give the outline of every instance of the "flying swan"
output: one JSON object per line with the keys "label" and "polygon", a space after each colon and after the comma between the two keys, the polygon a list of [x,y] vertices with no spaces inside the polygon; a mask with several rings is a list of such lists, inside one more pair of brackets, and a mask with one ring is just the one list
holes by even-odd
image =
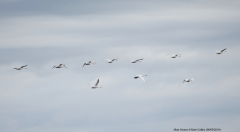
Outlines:
{"label": "flying swan", "polygon": [[87,62],[89,63],[83,63],[85,64],[81,67],[83,68],[85,65],[96,64],[96,62],[92,61]]}
{"label": "flying swan", "polygon": [[[137,60],[129,60],[131,63],[137,63],[137,62],[141,62],[141,60],[143,60],[144,58],[141,59],[137,59]],[[127,59],[128,60],[128,59]]]}
{"label": "flying swan", "polygon": [[66,64],[60,64],[57,66],[55,66],[51,69],[56,68],[68,68],[64,65]]}
{"label": "flying swan", "polygon": [[221,54],[228,51],[225,50],[228,48],[226,48],[220,51],[214,50],[218,53],[215,54]]}
{"label": "flying swan", "polygon": [[182,82],[185,83],[183,82],[188,82],[193,81],[191,82],[195,83],[195,80],[193,79],[186,79]]}
{"label": "flying swan", "polygon": [[[174,54],[176,55],[172,54],[171,57],[172,58],[182,57],[181,56],[181,54]],[[169,56],[171,54],[166,55]]]}
{"label": "flying swan", "polygon": [[88,83],[92,88],[93,89],[98,88],[102,88],[102,86],[97,86],[99,82],[99,79],[98,79],[94,87],[93,85],[92,85]]}
{"label": "flying swan", "polygon": [[20,68],[12,68],[18,70],[27,69],[26,66],[28,65],[23,65],[25,66],[21,66]]}
{"label": "flying swan", "polygon": [[109,59],[104,59],[108,61],[108,63],[113,63],[115,60],[116,62],[118,58],[114,59],[111,60]]}
{"label": "flying swan", "polygon": [[144,76],[148,76],[146,75],[135,75],[134,79],[136,79],[140,78],[145,82],[146,82],[144,78],[142,77]]}

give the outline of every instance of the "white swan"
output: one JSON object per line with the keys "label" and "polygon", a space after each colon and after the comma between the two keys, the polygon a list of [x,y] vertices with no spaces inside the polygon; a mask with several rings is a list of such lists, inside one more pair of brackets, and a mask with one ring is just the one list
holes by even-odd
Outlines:
{"label": "white swan", "polygon": [[182,82],[185,83],[183,82],[188,82],[193,81],[191,82],[195,83],[195,80],[193,79],[186,79]]}
{"label": "white swan", "polygon": [[92,85],[88,83],[92,88],[92,89],[99,88],[103,88],[101,86],[97,86],[99,82],[99,79],[98,79],[94,87],[93,85]]}
{"label": "white swan", "polygon": [[68,68],[64,65],[66,64],[60,64],[57,66],[55,66],[51,69],[56,68]]}
{"label": "white swan", "polygon": [[142,77],[144,76],[148,76],[146,75],[135,75],[134,79],[140,78],[145,82],[146,82],[144,78]]}
{"label": "white swan", "polygon": [[18,70],[27,69],[26,66],[28,65],[23,65],[25,66],[21,66],[20,68],[12,68]]}
{"label": "white swan", "polygon": [[92,61],[87,62],[89,63],[83,63],[85,64],[81,67],[83,68],[85,65],[96,64],[96,62]]}
{"label": "white swan", "polygon": [[[181,54],[173,54],[172,53],[171,58],[174,58],[181,57]],[[169,56],[171,54],[166,55]]]}
{"label": "white swan", "polygon": [[[137,62],[141,62],[141,60],[143,60],[144,58],[141,59],[137,59],[137,60],[129,60],[131,63],[137,63]],[[128,60],[128,59],[127,59]]]}
{"label": "white swan", "polygon": [[115,60],[116,62],[118,58],[114,59],[111,60],[109,59],[104,59],[108,61],[108,63],[113,63]]}
{"label": "white swan", "polygon": [[214,50],[218,53],[215,54],[221,54],[228,51],[225,51],[228,49],[226,48],[220,51]]}

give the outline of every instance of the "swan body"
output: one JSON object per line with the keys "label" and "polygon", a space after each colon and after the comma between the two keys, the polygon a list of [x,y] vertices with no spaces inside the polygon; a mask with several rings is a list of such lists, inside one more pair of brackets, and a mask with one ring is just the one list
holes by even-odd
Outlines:
{"label": "swan body", "polygon": [[226,48],[220,51],[214,50],[218,53],[215,54],[221,54],[228,51],[225,51],[228,49]]}
{"label": "swan body", "polygon": [[145,82],[146,82],[144,78],[142,77],[144,76],[148,76],[146,75],[135,75],[134,79],[136,79],[140,78]]}
{"label": "swan body", "polygon": [[118,58],[114,59],[110,60],[112,59],[104,59],[108,61],[108,63],[113,63],[115,60],[116,62]]}
{"label": "swan body", "polygon": [[132,63],[134,63],[141,62],[144,58],[140,59],[134,60],[128,60]]}
{"label": "swan body", "polygon": [[51,69],[56,68],[68,68],[64,65],[66,64],[60,64],[57,66],[55,66]]}
{"label": "swan body", "polygon": [[84,63],[84,66],[83,64],[82,68],[86,65],[96,64],[96,62],[92,61],[87,62],[89,63]]}
{"label": "swan body", "polygon": [[26,66],[28,65],[23,65],[25,66],[22,66],[18,68],[12,68],[18,70],[27,69]]}
{"label": "swan body", "polygon": [[94,86],[88,83],[92,88],[92,89],[99,88],[103,88],[100,86],[98,86],[99,80],[99,78]]}
{"label": "swan body", "polygon": [[184,83],[185,82],[191,82],[191,80],[194,84],[195,82],[195,80],[193,79],[186,79],[182,82]]}

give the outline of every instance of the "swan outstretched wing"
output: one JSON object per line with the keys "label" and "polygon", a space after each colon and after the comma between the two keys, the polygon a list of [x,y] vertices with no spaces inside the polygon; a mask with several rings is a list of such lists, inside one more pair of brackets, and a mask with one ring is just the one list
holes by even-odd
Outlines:
{"label": "swan outstretched wing", "polygon": [[24,66],[19,67],[22,68],[23,68],[27,66],[28,65],[24,65]]}
{"label": "swan outstretched wing", "polygon": [[99,79],[98,79],[95,85],[96,87],[98,85],[99,81]]}
{"label": "swan outstretched wing", "polygon": [[227,48],[226,48],[221,51],[221,52],[225,51]]}
{"label": "swan outstretched wing", "polygon": [[190,79],[191,81],[195,83],[195,80],[194,79]]}
{"label": "swan outstretched wing", "polygon": [[118,58],[114,59],[111,60],[113,61],[117,61]]}
{"label": "swan outstretched wing", "polygon": [[146,82],[144,78],[142,76],[138,76],[145,82]]}
{"label": "swan outstretched wing", "polygon": [[86,64],[85,62],[84,65],[83,64],[82,69]]}
{"label": "swan outstretched wing", "polygon": [[104,59],[108,61],[109,62],[113,60],[108,59]]}

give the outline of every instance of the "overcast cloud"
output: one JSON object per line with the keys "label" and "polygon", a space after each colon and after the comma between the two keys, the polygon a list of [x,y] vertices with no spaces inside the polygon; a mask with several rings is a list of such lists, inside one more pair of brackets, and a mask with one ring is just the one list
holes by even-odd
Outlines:
{"label": "overcast cloud", "polygon": [[[174,1],[152,0],[148,1],[140,0],[93,0],[89,1],[79,0],[43,0],[39,1],[27,0],[0,0],[0,106],[0,132],[7,132],[135,132],[173,132],[173,128],[219,128],[224,132],[238,132],[240,121],[240,71],[239,46],[240,38],[240,2],[236,0],[216,0],[210,1],[182,0]],[[91,89],[87,83],[94,84],[99,78],[102,89]],[[133,79],[134,75],[147,74],[146,83],[139,79]],[[62,69],[52,69],[53,66],[64,62],[68,68]],[[182,83],[185,78],[194,78],[197,83]],[[96,65],[82,67],[83,63],[90,61],[96,61]],[[217,55],[214,50],[221,50],[228,47],[227,53]],[[139,59],[144,58],[142,62],[133,64],[126,59]],[[183,54],[180,58],[172,59],[166,54]],[[24,65],[28,65],[28,69],[19,71],[12,69]],[[117,62],[110,64],[102,59],[113,59],[120,58]]]}

